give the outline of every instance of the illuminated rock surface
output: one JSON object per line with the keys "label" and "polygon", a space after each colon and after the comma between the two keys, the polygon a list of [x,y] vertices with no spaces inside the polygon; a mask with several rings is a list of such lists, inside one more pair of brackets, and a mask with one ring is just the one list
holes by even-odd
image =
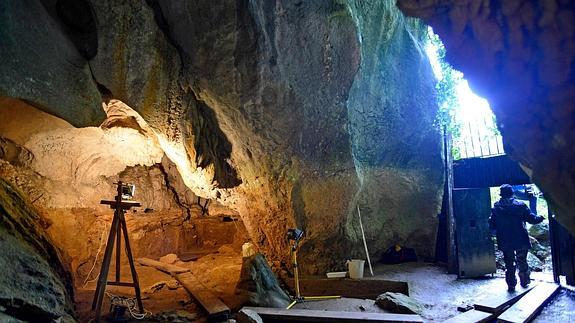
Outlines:
{"label": "illuminated rock surface", "polygon": [[[412,19],[405,19],[391,1],[306,2],[228,1],[183,1],[155,2],[91,1],[96,27],[77,37],[65,18],[76,9],[78,17],[88,17],[85,0],[74,9],[56,8],[49,18],[60,24],[89,65],[109,116],[101,128],[75,129],[57,120],[74,139],[68,139],[54,129],[26,139],[12,127],[2,135],[33,154],[27,166],[39,180],[26,184],[37,193],[37,204],[49,197],[48,207],[93,207],[103,195],[113,196],[112,176],[133,173],[143,198],[154,209],[177,209],[189,213],[190,201],[197,196],[214,199],[240,214],[252,240],[275,265],[290,266],[285,233],[287,228],[298,226],[307,232],[300,251],[304,271],[320,273],[342,265],[346,257],[363,255],[356,208],[358,204],[362,211],[367,239],[375,258],[392,243],[415,247],[422,257],[432,257],[442,186],[441,135],[433,125],[436,110],[431,69],[421,47],[424,26]],[[159,187],[165,169],[178,170],[181,178],[179,186]],[[166,195],[149,202],[147,197],[168,188],[178,199]],[[56,114],[69,121],[66,105],[50,104],[50,109],[63,110]],[[139,113],[134,115],[121,105],[125,104]],[[22,71],[23,76],[34,76],[34,71]],[[21,101],[9,101],[6,105],[20,105]],[[25,43],[25,48],[34,49],[34,43]],[[85,53],[96,44],[98,50]],[[67,90],[68,96],[81,95]],[[3,119],[15,118],[4,113]]]}

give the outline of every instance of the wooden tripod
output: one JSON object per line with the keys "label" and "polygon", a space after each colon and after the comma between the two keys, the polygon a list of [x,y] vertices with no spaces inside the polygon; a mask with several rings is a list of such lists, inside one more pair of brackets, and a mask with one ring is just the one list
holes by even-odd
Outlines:
{"label": "wooden tripod", "polygon": [[[114,215],[108,238],[104,256],[91,309],[96,311],[95,321],[99,322],[103,298],[105,293],[106,286],[109,285],[130,287],[134,287],[139,312],[143,314],[143,309],[138,278],[131,251],[126,223],[124,215],[125,211],[133,207],[138,207],[142,204],[138,202],[122,200],[122,190],[123,184],[120,180],[117,187],[117,195],[113,201],[107,200],[101,200],[100,204],[110,205],[110,209],[115,209]],[[126,254],[129,262],[132,278],[132,282],[120,282],[121,241],[122,233],[124,237],[126,247]],[[109,282],[107,281],[114,243],[116,239],[116,266],[115,281]]]}

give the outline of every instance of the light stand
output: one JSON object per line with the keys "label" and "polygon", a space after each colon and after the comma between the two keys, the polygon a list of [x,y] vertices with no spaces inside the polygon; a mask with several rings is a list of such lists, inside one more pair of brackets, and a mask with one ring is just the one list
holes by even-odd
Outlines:
{"label": "light stand", "polygon": [[299,242],[303,237],[304,231],[296,228],[294,229],[288,229],[287,235],[288,239],[293,241],[291,248],[291,254],[292,262],[294,270],[294,282],[296,294],[292,299],[292,302],[288,305],[286,309],[291,309],[294,305],[298,303],[302,303],[308,301],[315,301],[340,298],[342,296],[302,296],[300,292],[299,277],[299,271],[297,259],[297,251]]}
{"label": "light stand", "polygon": [[[123,200],[132,198],[134,191],[134,186],[120,182],[117,183],[117,195],[114,200],[101,200],[100,204],[110,205],[110,208],[115,209],[114,215],[109,234],[102,264],[92,305],[92,310],[96,311],[95,322],[99,321],[103,298],[105,291],[107,285],[134,287],[139,312],[143,313],[144,311],[141,298],[138,278],[131,251],[126,223],[124,215],[125,211],[133,207],[138,207],[141,205],[139,202]],[[125,241],[126,254],[129,262],[132,278],[132,282],[120,282],[121,241],[122,233]],[[110,263],[114,246],[114,240],[116,240],[116,270],[115,281],[109,282],[107,281]]]}

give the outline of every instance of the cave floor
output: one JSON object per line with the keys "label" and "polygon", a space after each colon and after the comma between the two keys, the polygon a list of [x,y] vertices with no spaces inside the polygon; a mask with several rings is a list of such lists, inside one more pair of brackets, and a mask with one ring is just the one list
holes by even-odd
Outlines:
{"label": "cave floor", "polygon": [[[409,286],[410,296],[423,305],[424,309],[422,316],[427,322],[440,322],[459,314],[457,307],[461,305],[472,304],[475,299],[486,291],[494,289],[507,289],[503,271],[499,271],[491,277],[490,275],[477,279],[458,279],[456,275],[446,274],[445,268],[429,263],[406,263],[395,265],[376,265],[374,269],[375,277],[381,279],[404,281],[408,282]],[[549,304],[535,320],[535,322],[575,322],[575,292],[563,289],[558,296]],[[342,299],[336,299],[298,304],[295,308],[306,309],[331,310],[348,311],[385,312],[377,307],[372,300]],[[534,282],[553,282],[552,274],[547,273],[533,272],[531,276]],[[368,278],[370,274],[366,265],[364,276]]]}
{"label": "cave floor", "polygon": [[[149,267],[136,264],[136,269],[142,293],[143,306],[146,310],[151,312],[152,316],[145,320],[134,320],[128,322],[186,322],[190,321],[199,322],[207,322],[206,315],[198,304],[193,300],[182,286],[178,285],[176,289],[171,289],[166,285],[156,289],[152,287],[158,283],[176,281],[170,275]],[[202,283],[217,295],[232,309],[238,309],[241,304],[240,298],[235,295],[235,287],[240,276],[242,257],[238,250],[225,247],[218,252],[206,255],[194,261],[183,262],[178,260],[175,265],[190,269]],[[79,322],[89,322],[94,315],[90,308],[96,287],[95,280],[84,287],[80,286],[76,288],[75,303]],[[108,286],[106,290],[109,294],[133,297],[134,293],[133,288],[127,287]],[[121,269],[122,281],[132,281],[128,264],[122,264]],[[101,311],[103,315],[109,312],[109,298],[105,296]],[[113,260],[110,268],[109,281],[114,279],[114,267]],[[188,320],[185,316],[190,316]]]}
{"label": "cave floor", "polygon": [[[457,306],[472,303],[477,296],[490,289],[506,289],[503,272],[479,279],[457,279],[456,275],[445,274],[445,268],[427,263],[405,263],[397,265],[377,265],[373,268],[377,278],[392,280],[405,281],[409,283],[410,295],[424,306],[423,319],[430,322],[440,322],[458,314]],[[137,265],[137,269],[142,290],[144,307],[155,315],[151,319],[137,322],[179,321],[188,322],[180,316],[173,320],[175,311],[184,310],[196,317],[196,322],[206,322],[206,316],[202,310],[181,286],[172,290],[166,287],[153,291],[149,288],[157,283],[173,280],[170,275],[160,272],[153,268]],[[237,251],[228,250],[202,257],[195,261],[175,263],[179,266],[190,268],[200,281],[212,290],[233,310],[240,309],[242,300],[235,292],[235,287],[240,275],[242,259]],[[563,290],[543,311],[534,322],[564,322],[575,321],[575,291]],[[347,311],[385,312],[377,307],[372,300],[365,300],[344,298],[296,304],[295,308]],[[90,308],[95,286],[95,281],[82,288],[76,290],[76,306],[80,322],[88,322],[93,317]],[[106,290],[114,294],[133,295],[132,288],[120,288],[111,286]],[[553,277],[549,274],[533,272],[532,277],[535,282],[540,281],[551,282]],[[129,267],[125,264],[122,268],[122,276],[129,281]],[[102,313],[108,313],[109,304],[105,298]],[[370,274],[366,268],[366,278]]]}

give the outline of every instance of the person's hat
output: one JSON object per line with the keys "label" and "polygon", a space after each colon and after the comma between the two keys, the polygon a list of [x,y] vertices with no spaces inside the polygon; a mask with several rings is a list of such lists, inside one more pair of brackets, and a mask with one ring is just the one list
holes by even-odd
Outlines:
{"label": "person's hat", "polygon": [[500,186],[500,196],[504,198],[513,196],[513,189],[511,185],[507,184],[504,184]]}

